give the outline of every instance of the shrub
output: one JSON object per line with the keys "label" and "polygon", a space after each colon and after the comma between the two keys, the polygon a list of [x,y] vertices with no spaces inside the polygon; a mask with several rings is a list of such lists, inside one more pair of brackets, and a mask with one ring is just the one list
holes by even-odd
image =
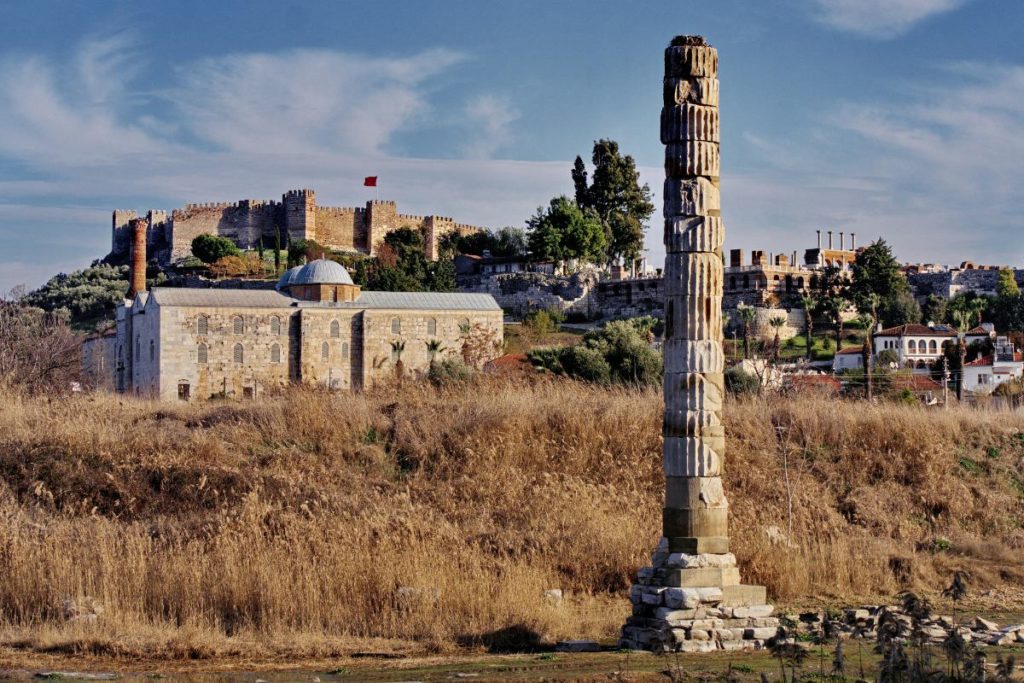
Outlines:
{"label": "shrub", "polygon": [[202,234],[193,239],[191,246],[192,253],[205,264],[212,264],[226,257],[232,256],[236,257],[241,255],[241,251],[230,239],[216,235],[208,234]]}
{"label": "shrub", "polygon": [[535,367],[543,369],[559,374],[564,374],[565,370],[562,364],[561,359],[566,347],[541,347],[527,351],[526,355],[531,364]]}
{"label": "shrub", "polygon": [[752,395],[757,394],[761,386],[760,381],[757,376],[744,371],[738,366],[734,366],[726,371],[724,375],[726,389],[731,393],[738,396],[743,395]]}
{"label": "shrub", "polygon": [[70,323],[76,327],[87,327],[98,319],[110,316],[115,308],[124,298],[128,290],[129,267],[117,266],[97,262],[88,268],[67,274],[60,274],[51,278],[41,287],[25,296],[22,301],[25,305],[38,307],[48,312],[57,312],[64,310],[70,317]]}
{"label": "shrub", "polygon": [[540,336],[556,332],[565,319],[564,314],[558,309],[552,308],[531,311],[526,314],[523,319],[523,325],[536,335]]}
{"label": "shrub", "polygon": [[581,380],[602,384],[608,384],[612,375],[612,369],[606,359],[598,350],[580,345],[565,348],[560,357],[561,364],[566,374]]}
{"label": "shrub", "polygon": [[431,363],[427,375],[430,382],[437,386],[450,386],[462,384],[469,381],[473,376],[473,369],[456,358],[447,358],[441,361]]}

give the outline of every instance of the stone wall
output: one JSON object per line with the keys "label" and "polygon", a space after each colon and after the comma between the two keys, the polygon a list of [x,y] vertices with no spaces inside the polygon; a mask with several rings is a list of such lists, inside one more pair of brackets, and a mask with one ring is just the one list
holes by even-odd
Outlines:
{"label": "stone wall", "polygon": [[458,277],[457,284],[460,292],[484,293],[492,295],[506,313],[516,317],[521,317],[532,310],[553,308],[568,313],[579,314],[589,318],[602,317],[596,291],[600,273],[592,268],[568,276],[558,276],[532,272],[505,273],[490,275],[470,275]]}
{"label": "stone wall", "polygon": [[[907,278],[914,294],[921,301],[933,294],[945,298],[950,298],[961,292],[973,292],[980,295],[995,296],[999,270],[993,269],[952,269],[941,272],[908,273]],[[1024,269],[1014,269],[1014,276],[1019,286],[1024,287]]]}

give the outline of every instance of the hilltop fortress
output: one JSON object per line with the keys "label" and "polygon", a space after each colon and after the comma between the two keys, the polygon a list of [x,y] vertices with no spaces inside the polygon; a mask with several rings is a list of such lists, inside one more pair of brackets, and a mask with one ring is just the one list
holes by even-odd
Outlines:
{"label": "hilltop fortress", "polygon": [[[262,239],[264,248],[273,249],[278,229],[282,245],[298,239],[311,240],[335,250],[356,252],[373,255],[375,247],[388,233],[402,227],[421,229],[425,233],[427,258],[436,260],[438,241],[448,233],[470,234],[483,228],[455,222],[451,217],[399,214],[395,201],[375,200],[366,202],[365,207],[331,207],[317,206],[315,193],[312,189],[288,190],[280,201],[247,199],[231,203],[189,204],[168,214],[165,210],[149,210],[145,216],[150,257],[165,265],[190,255],[192,239],[202,234],[213,234],[229,238],[241,249],[256,249]],[[111,259],[127,261],[132,241],[130,222],[140,216],[135,210],[114,210],[112,217]]]}

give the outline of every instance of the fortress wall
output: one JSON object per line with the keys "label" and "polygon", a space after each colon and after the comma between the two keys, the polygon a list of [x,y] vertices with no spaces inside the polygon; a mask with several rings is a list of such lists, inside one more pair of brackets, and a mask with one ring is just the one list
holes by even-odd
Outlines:
{"label": "fortress wall", "polygon": [[168,235],[171,260],[188,256],[191,252],[191,241],[200,234],[213,234],[232,239],[240,248],[247,249],[255,248],[261,236],[268,233],[273,235],[273,226],[280,206],[276,203],[248,200],[236,203],[190,204],[173,212]]}
{"label": "fortress wall", "polygon": [[357,250],[360,246],[358,241],[361,234],[365,234],[365,229],[362,225],[366,213],[360,209],[348,207],[316,207],[316,231],[315,238],[318,243],[333,249],[349,251]]}

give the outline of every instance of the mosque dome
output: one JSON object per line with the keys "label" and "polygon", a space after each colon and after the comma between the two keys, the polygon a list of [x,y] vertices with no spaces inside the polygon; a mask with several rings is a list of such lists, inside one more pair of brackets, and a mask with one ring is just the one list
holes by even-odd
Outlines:
{"label": "mosque dome", "polygon": [[280,278],[276,286],[276,289],[281,290],[291,286],[294,282],[296,277],[303,266],[296,266],[287,270]]}
{"label": "mosque dome", "polygon": [[352,278],[346,269],[335,261],[324,259],[318,259],[308,263],[300,268],[288,285],[312,285],[316,284],[337,285],[354,285]]}

